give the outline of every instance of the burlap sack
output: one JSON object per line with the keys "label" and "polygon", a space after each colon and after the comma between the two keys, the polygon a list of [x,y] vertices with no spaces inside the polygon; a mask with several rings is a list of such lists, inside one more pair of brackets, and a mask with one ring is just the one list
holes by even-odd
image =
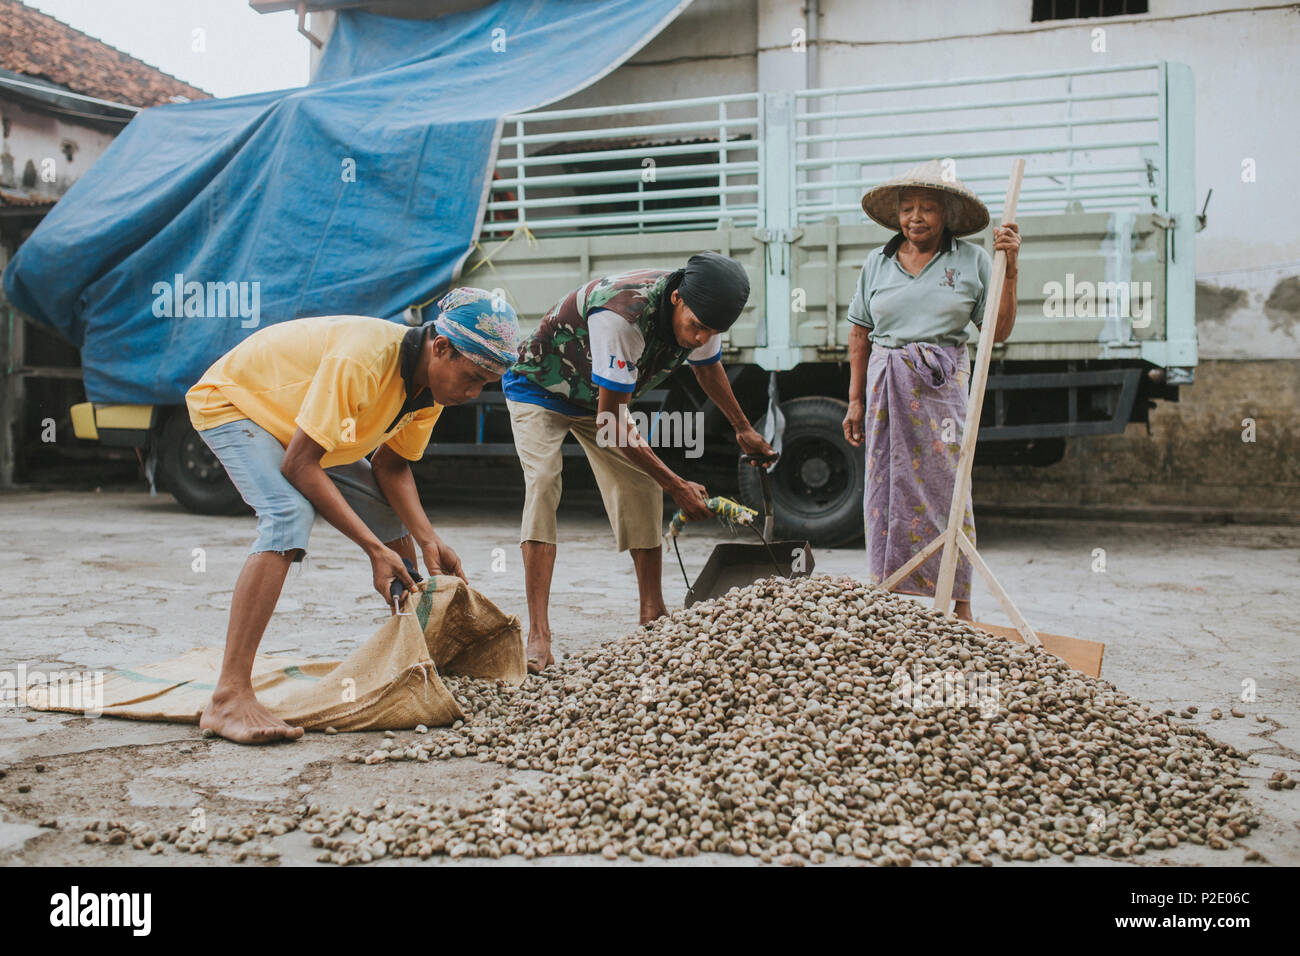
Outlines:
{"label": "burlap sack", "polygon": [[426,583],[421,594],[409,596],[403,609],[413,612],[388,619],[366,643],[316,684],[299,683],[271,710],[285,722],[310,730],[333,726],[339,730],[408,729],[420,724],[447,725],[465,716],[438,676],[440,672],[500,680],[519,686],[527,673],[519,619],[502,613],[493,603],[456,577],[436,576]]}
{"label": "burlap sack", "polygon": [[[389,618],[363,645],[342,662],[259,655],[254,662],[253,685],[258,698],[284,721],[313,731],[332,726],[340,730],[395,730],[449,724],[465,716],[439,677],[440,672],[504,681],[517,687],[527,675],[520,622],[457,577],[435,576],[421,585],[421,592],[408,596],[400,616]],[[94,693],[82,686],[73,701],[56,689],[34,688],[27,693],[27,704],[36,709],[154,720],[197,723],[217,681],[222,655],[221,648],[195,649],[176,659],[135,668],[111,670]]]}

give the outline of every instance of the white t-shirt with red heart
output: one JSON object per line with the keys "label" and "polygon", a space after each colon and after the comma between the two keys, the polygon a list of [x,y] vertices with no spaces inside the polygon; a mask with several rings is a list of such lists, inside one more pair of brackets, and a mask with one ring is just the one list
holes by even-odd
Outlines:
{"label": "white t-shirt with red heart", "polygon": [[[602,309],[591,312],[588,316],[589,341],[592,358],[592,380],[596,385],[616,391],[630,393],[635,390],[638,373],[637,365],[645,347],[644,338],[636,326],[612,311]],[[721,356],[721,333],[712,336],[702,345],[689,353],[688,362],[693,365],[706,365],[719,361]]]}

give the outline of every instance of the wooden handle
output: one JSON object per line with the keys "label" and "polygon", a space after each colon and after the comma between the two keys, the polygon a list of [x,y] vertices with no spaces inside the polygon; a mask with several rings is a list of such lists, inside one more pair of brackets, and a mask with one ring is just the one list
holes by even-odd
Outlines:
{"label": "wooden handle", "polygon": [[[996,328],[1006,269],[1006,254],[1000,250],[995,252],[979,339],[975,367],[972,372],[965,429],[947,525],[943,533],[944,545],[936,587],[934,607],[945,613],[949,611],[958,555],[958,536],[970,487],[973,460]],[[1014,160],[1002,212],[1001,225],[1014,223],[1017,204],[1023,178],[1025,159]]]}

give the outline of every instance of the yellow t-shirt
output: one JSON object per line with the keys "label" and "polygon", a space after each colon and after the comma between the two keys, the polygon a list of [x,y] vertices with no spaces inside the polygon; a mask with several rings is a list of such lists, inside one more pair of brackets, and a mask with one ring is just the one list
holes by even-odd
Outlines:
{"label": "yellow t-shirt", "polygon": [[419,460],[443,406],[433,403],[396,418],[407,400],[407,383],[401,372],[401,347],[408,328],[382,319],[358,316],[325,316],[290,320],[258,330],[218,360],[187,393],[186,402],[193,427],[200,431],[248,418],[272,434],[286,447],[298,427],[326,450],[320,465],[326,468],[358,461],[383,443],[407,460]]}

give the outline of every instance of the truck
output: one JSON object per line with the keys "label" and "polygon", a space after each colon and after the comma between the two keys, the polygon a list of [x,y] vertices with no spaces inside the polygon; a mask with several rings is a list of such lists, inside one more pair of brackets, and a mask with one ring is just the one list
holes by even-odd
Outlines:
{"label": "truck", "polygon": [[[864,456],[842,437],[848,382],[848,306],[866,254],[890,239],[859,207],[863,191],[914,165],[935,158],[982,197],[997,222],[1013,157],[1028,160],[1017,219],[1023,240],[1016,330],[993,354],[979,436],[979,463],[1054,464],[1071,437],[1122,432],[1193,381],[1197,358],[1195,319],[1195,238],[1206,217],[1196,206],[1193,167],[1194,77],[1182,63],[1151,63],[538,110],[504,117],[480,233],[454,284],[495,289],[515,306],[526,332],[569,291],[594,277],[636,268],[679,268],[692,253],[710,249],[740,260],[751,278],[750,304],[723,340],[723,360],[736,395],[761,432],[774,405],[784,419],[782,456],[772,473],[778,535],[836,547],[861,537]],[[240,507],[238,495],[180,407],[83,405],[72,410],[77,435],[142,449],[150,477],[193,511],[218,512]],[[705,466],[728,475],[742,501],[756,506],[760,497],[753,469],[741,468],[726,423],[686,374],[677,373],[639,401],[652,433],[667,412],[703,414]],[[475,403],[445,410],[426,455],[490,458],[514,455],[502,393],[490,388]],[[441,289],[406,310],[405,321],[419,323]],[[992,228],[967,239],[991,249]]]}

